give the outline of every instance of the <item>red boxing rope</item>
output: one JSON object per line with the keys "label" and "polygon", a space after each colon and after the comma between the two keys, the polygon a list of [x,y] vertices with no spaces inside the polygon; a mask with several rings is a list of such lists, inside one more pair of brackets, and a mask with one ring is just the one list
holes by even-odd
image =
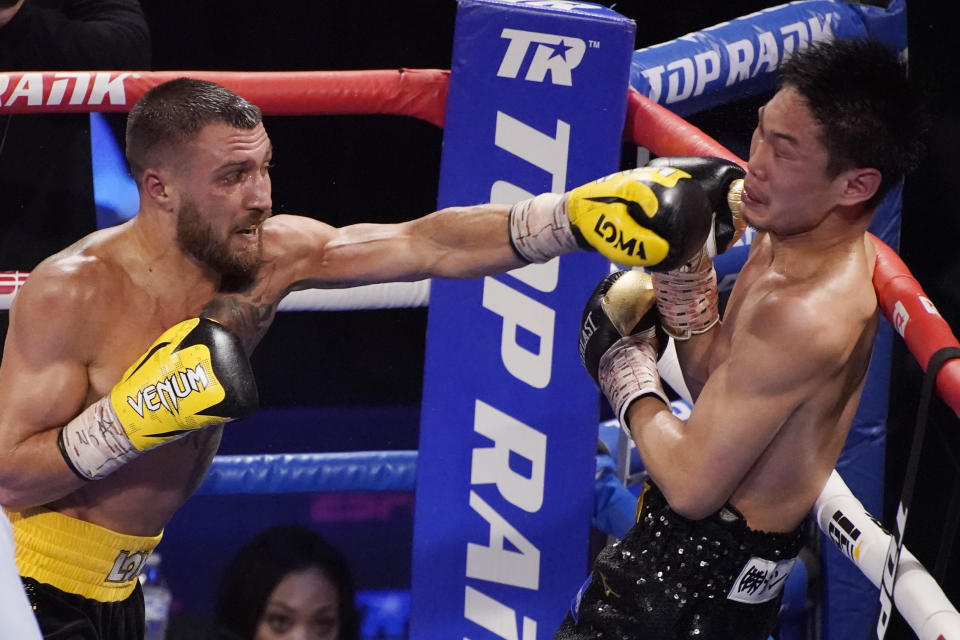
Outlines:
{"label": "red boxing rope", "polygon": [[257,105],[267,115],[307,115],[386,114],[416,117],[442,128],[450,71],[433,69],[395,70],[270,72],[163,71],[158,72],[114,71],[67,72],[0,72],[0,113],[44,113],[127,112],[148,89],[169,80],[184,77],[213,81],[234,91]]}
{"label": "red boxing rope", "polygon": [[[895,252],[876,237],[871,236],[877,250],[877,259],[873,281],[881,307],[925,372],[932,354],[944,348],[960,346],[950,327],[913,277],[905,264]],[[960,416],[960,360],[954,359],[945,363],[937,375],[937,389],[942,399]]]}
{"label": "red boxing rope", "polygon": [[[871,234],[877,253],[873,282],[880,306],[887,318],[904,339],[910,351],[925,370],[932,355],[944,347],[960,347],[950,328],[897,254],[878,238]],[[632,89],[628,96],[628,112],[624,138],[661,156],[680,155],[703,155],[725,158],[746,167],[746,163],[692,124]],[[947,361],[937,376],[937,389],[942,399],[960,418],[960,360]]]}
{"label": "red boxing rope", "polygon": [[630,87],[628,94],[628,106],[624,137],[635,144],[647,148],[659,156],[712,156],[727,159],[746,167],[746,163],[694,125],[638,92]]}

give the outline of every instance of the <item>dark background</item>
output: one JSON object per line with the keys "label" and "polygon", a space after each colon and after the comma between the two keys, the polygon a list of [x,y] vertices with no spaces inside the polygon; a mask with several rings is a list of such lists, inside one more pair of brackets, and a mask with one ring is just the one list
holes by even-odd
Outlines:
{"label": "dark background", "polygon": [[[222,453],[415,448],[427,312],[420,310],[280,314],[254,356],[265,418],[229,428]],[[409,68],[449,68],[455,2],[430,0],[360,2],[280,0],[268,3],[245,0],[141,0],[153,37],[154,70],[281,70]],[[418,120],[387,116],[267,117],[266,124],[275,148],[274,210],[309,215],[339,226],[359,221],[391,222],[414,218],[435,209],[442,131]],[[958,78],[945,2],[908,0],[911,70],[931,99],[933,121],[923,168],[908,179],[905,192],[901,256],[953,328],[960,326],[958,226],[952,176],[958,167],[952,156],[958,147]],[[336,542],[351,547],[363,588],[401,588],[409,578],[410,502],[393,497],[393,507],[368,520],[348,519],[324,529]],[[957,419],[941,407],[936,410],[906,543],[932,569],[939,539],[949,520],[944,506],[956,477]],[[776,4],[768,2],[693,0],[669,10],[657,2],[617,2],[612,8],[637,21],[637,49]],[[887,523],[899,489],[919,385],[920,369],[898,339],[892,384],[887,473]],[[316,501],[249,503],[243,509],[197,497],[172,521],[169,534],[189,530],[191,518],[222,513],[236,532],[291,513],[316,514]],[[754,100],[696,115],[691,120],[743,157],[754,121]],[[363,514],[369,499],[344,497],[343,513]],[[954,602],[960,601],[956,580],[949,578],[944,587]],[[211,542],[222,556],[239,537]],[[196,562],[213,547],[200,543]],[[122,128],[123,116],[112,116],[112,125]],[[193,566],[193,575],[215,573]],[[368,406],[359,413],[341,410]],[[371,535],[369,524],[383,528]]]}

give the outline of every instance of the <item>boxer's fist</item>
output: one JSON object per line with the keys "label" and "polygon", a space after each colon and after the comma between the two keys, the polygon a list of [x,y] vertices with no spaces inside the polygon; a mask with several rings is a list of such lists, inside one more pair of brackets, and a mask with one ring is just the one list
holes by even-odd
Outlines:
{"label": "boxer's fist", "polygon": [[602,391],[621,420],[626,408],[633,399],[651,394],[668,402],[660,384],[657,368],[657,361],[666,345],[666,336],[660,332],[654,291],[650,275],[642,271],[628,270],[612,273],[603,279],[588,299],[581,320],[579,342],[579,355],[586,369]]}
{"label": "boxer's fist", "polygon": [[205,318],[194,318],[182,322],[165,331],[143,356],[129,368],[110,392],[65,426],[60,433],[60,448],[71,467],[80,475],[88,479],[101,478],[146,450],[178,438],[198,429],[243,417],[257,409],[258,395],[250,364],[238,339],[219,323]]}
{"label": "boxer's fist", "polygon": [[601,280],[589,297],[582,313],[578,348],[581,360],[591,377],[598,383],[598,370],[600,360],[610,347],[624,336],[637,334],[645,336],[658,351],[667,344],[660,340],[656,330],[658,317],[654,289],[649,275],[641,271],[622,270],[610,274]]}
{"label": "boxer's fist", "polygon": [[238,339],[218,322],[204,318],[193,318],[176,325],[162,334],[139,362],[130,367],[121,380],[110,392],[110,403],[131,443],[141,451],[210,425],[240,418],[258,409],[258,395],[250,364]]}
{"label": "boxer's fist", "polygon": [[708,198],[713,216],[713,222],[707,245],[707,250],[711,257],[727,250],[741,237],[746,227],[746,223],[742,215],[742,207],[741,196],[745,171],[740,165],[730,161],[714,157],[688,156],[690,157],[661,157],[653,160],[646,166],[655,167],[670,167],[679,169],[691,175],[701,186]]}
{"label": "boxer's fist", "polygon": [[713,209],[701,185],[684,171],[667,167],[659,168],[646,167],[613,174],[563,194],[546,193],[515,203],[510,212],[509,228],[511,244],[517,255],[529,262],[540,263],[579,249],[595,249],[614,263],[625,266],[643,266],[661,270],[677,268],[699,254],[711,230]]}
{"label": "boxer's fist", "polygon": [[685,171],[667,167],[654,168],[644,167],[614,174],[577,188],[566,194],[564,204],[572,226],[580,244],[597,250],[616,264],[627,266],[643,266],[666,270],[678,267],[692,258],[704,244],[710,231],[712,207],[703,188]]}

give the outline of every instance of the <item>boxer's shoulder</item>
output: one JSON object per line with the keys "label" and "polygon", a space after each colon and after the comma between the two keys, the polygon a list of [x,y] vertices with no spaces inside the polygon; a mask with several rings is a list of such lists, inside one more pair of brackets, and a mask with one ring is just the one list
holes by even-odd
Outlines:
{"label": "boxer's shoulder", "polygon": [[333,226],[311,217],[298,215],[281,214],[272,216],[265,221],[262,227],[264,259],[277,259],[286,256],[292,258],[297,256],[299,252],[315,251],[318,245],[322,245],[336,236],[337,231]]}

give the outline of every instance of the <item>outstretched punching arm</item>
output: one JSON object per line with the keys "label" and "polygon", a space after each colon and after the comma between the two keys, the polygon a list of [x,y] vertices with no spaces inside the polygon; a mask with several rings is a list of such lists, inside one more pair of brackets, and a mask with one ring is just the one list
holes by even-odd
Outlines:
{"label": "outstretched punching arm", "polygon": [[[594,250],[624,266],[649,266],[664,269],[678,266],[689,260],[707,238],[710,222],[710,205],[700,185],[685,172],[670,168],[644,168],[612,174],[563,194],[544,194],[510,205],[487,204],[444,209],[413,221],[392,225],[358,224],[337,229],[308,219],[277,215],[265,225],[265,242],[286,259],[299,258],[295,288],[341,286],[432,277],[473,277],[497,273],[531,263],[541,263],[579,249]],[[280,239],[271,242],[271,234]]]}
{"label": "outstretched punching arm", "polygon": [[527,264],[512,251],[507,238],[507,221],[510,205],[480,205],[445,209],[412,221],[395,224],[379,224],[363,223],[337,228],[310,218],[282,215],[273,216],[264,225],[264,257],[268,263],[274,262],[292,270],[284,279],[293,283],[290,289],[346,287],[381,282],[420,280],[431,277],[467,278],[506,271]]}

